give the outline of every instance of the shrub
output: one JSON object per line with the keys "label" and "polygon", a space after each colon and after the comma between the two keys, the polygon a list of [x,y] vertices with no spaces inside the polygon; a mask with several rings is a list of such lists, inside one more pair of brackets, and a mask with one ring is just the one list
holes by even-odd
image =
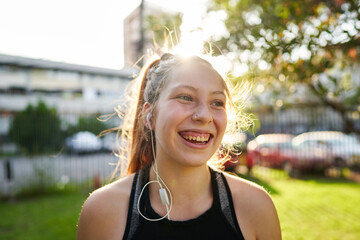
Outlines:
{"label": "shrub", "polygon": [[59,117],[55,108],[49,108],[41,99],[36,106],[30,104],[22,111],[16,114],[11,125],[9,134],[11,140],[19,146],[26,153],[31,155],[59,150],[62,145],[63,139],[61,128],[61,122]]}
{"label": "shrub", "polygon": [[68,127],[66,135],[69,136],[70,136],[78,132],[84,131],[88,131],[93,133],[96,135],[100,134],[103,131],[109,128],[106,123],[101,121],[96,118],[96,116],[80,116],[76,125],[71,125]]}

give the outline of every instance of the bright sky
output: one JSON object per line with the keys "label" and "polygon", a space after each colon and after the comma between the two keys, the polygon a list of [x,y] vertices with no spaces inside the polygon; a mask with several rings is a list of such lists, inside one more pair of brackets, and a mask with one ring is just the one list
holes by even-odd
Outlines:
{"label": "bright sky", "polygon": [[[0,53],[13,55],[17,55],[80,64],[119,69],[123,67],[123,20],[141,1],[139,0],[25,0],[0,0]],[[182,28],[185,42],[192,46],[201,46],[200,42],[195,43],[193,39],[202,39],[207,37],[211,32],[196,33],[197,38],[187,32],[201,25],[208,29],[214,29],[214,21],[201,22],[201,15],[205,12],[207,0],[148,0],[148,2],[154,2],[165,7],[182,11],[184,15]]]}

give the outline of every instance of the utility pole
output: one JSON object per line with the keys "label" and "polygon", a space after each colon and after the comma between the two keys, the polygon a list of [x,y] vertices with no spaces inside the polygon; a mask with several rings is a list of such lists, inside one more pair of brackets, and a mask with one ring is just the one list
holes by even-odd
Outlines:
{"label": "utility pole", "polygon": [[137,45],[137,59],[140,60],[138,63],[139,66],[142,67],[144,62],[142,58],[143,58],[144,52],[144,23],[143,25],[144,19],[144,0],[141,0],[141,2],[139,8],[139,27],[140,35],[139,33],[140,38]]}

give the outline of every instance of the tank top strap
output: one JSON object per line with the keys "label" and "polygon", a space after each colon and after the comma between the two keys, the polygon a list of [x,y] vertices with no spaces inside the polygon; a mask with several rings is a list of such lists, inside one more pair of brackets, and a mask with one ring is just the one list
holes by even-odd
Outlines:
{"label": "tank top strap", "polygon": [[231,192],[226,179],[223,173],[218,171],[211,168],[209,168],[212,176],[211,178],[213,182],[212,184],[213,188],[213,192],[215,207],[219,207],[221,211],[228,223],[233,229],[236,233],[237,233],[244,239],[237,220],[233,203]]}
{"label": "tank top strap", "polygon": [[[138,212],[137,205],[143,185],[144,185],[148,178],[149,171],[149,167],[145,167],[137,172],[136,173],[133,180],[131,193],[129,202],[129,206],[126,226],[123,238],[123,240],[132,239],[142,220],[142,219]],[[140,204],[140,208],[143,208],[144,205],[145,204]],[[143,211],[143,209],[139,210]]]}

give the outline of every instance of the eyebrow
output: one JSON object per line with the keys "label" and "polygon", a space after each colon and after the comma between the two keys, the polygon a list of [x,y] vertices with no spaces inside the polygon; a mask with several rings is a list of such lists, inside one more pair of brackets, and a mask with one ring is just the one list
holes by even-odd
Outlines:
{"label": "eyebrow", "polygon": [[222,91],[215,91],[211,93],[214,94],[220,94],[226,96],[224,92]]}
{"label": "eyebrow", "polygon": [[[189,85],[188,85],[183,84],[179,85],[173,88],[175,89],[184,88],[188,89],[192,91],[197,91],[197,88],[194,87]],[[224,92],[225,91],[214,91],[210,93],[213,94],[220,94],[226,96]]]}

